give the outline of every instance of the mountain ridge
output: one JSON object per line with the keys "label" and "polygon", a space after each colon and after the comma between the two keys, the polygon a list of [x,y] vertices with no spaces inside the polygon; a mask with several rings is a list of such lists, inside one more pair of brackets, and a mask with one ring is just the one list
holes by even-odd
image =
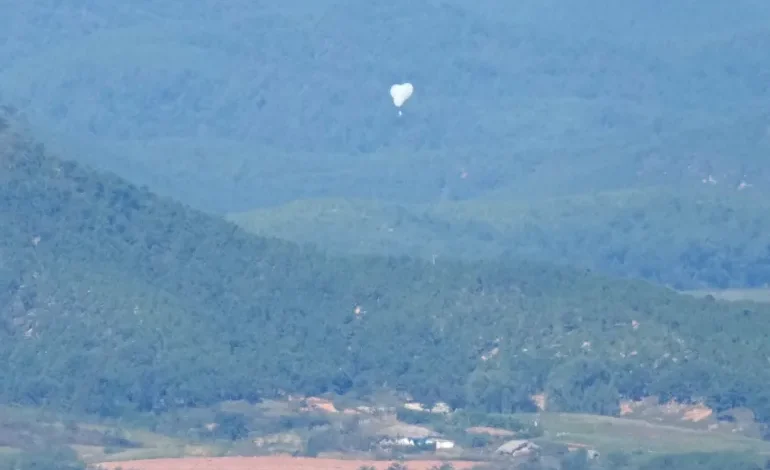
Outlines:
{"label": "mountain ridge", "polygon": [[549,262],[589,268],[609,275],[644,279],[682,289],[745,287],[761,287],[770,282],[770,250],[761,234],[770,229],[762,216],[769,209],[753,188],[738,190],[701,184],[701,188],[675,191],[665,187],[594,193],[590,195],[556,198],[527,203],[498,200],[445,201],[437,204],[410,205],[347,199],[320,199],[297,201],[281,206],[227,215],[228,219],[253,232],[316,245],[337,253],[365,253],[415,255],[427,259],[453,257],[476,259],[493,258],[504,253]]}
{"label": "mountain ridge", "polygon": [[[1,148],[0,222],[3,296],[0,300],[0,358],[15,366],[0,381],[0,401],[79,410],[110,416],[131,412],[161,412],[183,406],[203,406],[227,399],[257,400],[289,391],[311,395],[327,392],[366,395],[384,386],[408,392],[421,401],[444,400],[457,407],[502,412],[533,409],[531,394],[545,390],[553,398],[556,410],[616,414],[621,397],[661,396],[685,400],[703,396],[717,411],[743,405],[753,409],[762,423],[768,419],[761,364],[770,352],[761,324],[770,307],[760,305],[744,306],[690,298],[646,282],[612,279],[580,270],[506,257],[494,261],[424,260],[402,256],[333,256],[316,248],[249,234],[236,225],[135,187],[123,179],[52,157],[33,141],[25,140]],[[480,359],[494,347],[500,352],[493,361]]]}

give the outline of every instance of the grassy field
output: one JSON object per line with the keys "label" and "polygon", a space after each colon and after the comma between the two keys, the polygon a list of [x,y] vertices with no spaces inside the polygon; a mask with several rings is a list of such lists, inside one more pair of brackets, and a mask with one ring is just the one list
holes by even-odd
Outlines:
{"label": "grassy field", "polygon": [[[83,460],[89,463],[111,461],[138,460],[145,459],[202,456],[219,456],[223,450],[214,445],[201,445],[140,429],[123,429],[122,433],[125,438],[140,445],[133,448],[124,448],[116,449],[109,446],[79,445],[71,445]],[[82,425],[88,428],[105,432],[109,430],[108,426]]]}
{"label": "grassy field", "polygon": [[[300,415],[289,403],[273,401],[255,405],[232,402],[223,404],[219,409],[247,417],[252,432],[234,442],[208,439],[197,440],[165,435],[135,426],[91,422],[25,408],[1,407],[0,415],[0,454],[22,449],[28,439],[42,442],[71,446],[86,463],[109,462],[165,458],[234,456],[239,455],[266,455],[277,452],[274,446],[258,447],[253,441],[258,435],[268,439],[278,434],[264,434],[270,428],[266,420],[280,420],[293,416],[298,418],[297,428],[284,430],[280,434],[296,434],[302,441],[311,435]],[[770,455],[770,442],[747,436],[750,421],[714,426],[717,422],[715,416],[696,422],[687,422],[679,412],[666,414],[665,407],[647,407],[635,418],[620,418],[581,414],[546,412],[514,415],[524,423],[536,423],[545,433],[532,441],[541,444],[557,444],[594,449],[601,453],[620,452],[635,454],[640,457],[675,453],[731,451]],[[370,417],[381,424],[358,428],[358,432],[373,436],[380,427],[398,424],[393,415],[378,418]],[[488,458],[503,439],[489,445],[484,451],[474,453],[479,459]],[[348,416],[334,413],[329,415],[330,424]],[[187,429],[187,424],[180,422],[180,429]],[[366,453],[365,458],[376,457]]]}
{"label": "grassy field", "polygon": [[116,460],[128,460],[164,457],[213,456],[220,454],[221,449],[213,444],[202,445],[189,440],[171,437],[130,426],[124,426],[116,423],[96,424],[93,419],[69,416],[31,408],[7,406],[1,406],[0,411],[0,455],[23,450],[33,443],[44,443],[48,445],[63,445],[71,447],[87,463]]}
{"label": "grassy field", "polygon": [[534,441],[555,442],[569,445],[586,446],[604,453],[618,451],[630,453],[635,452],[658,454],[695,452],[742,451],[770,454],[770,442],[752,438],[733,433],[690,429],[686,427],[667,424],[658,424],[638,419],[617,418],[593,415],[564,413],[519,414],[523,420],[538,421],[545,432],[544,436]]}

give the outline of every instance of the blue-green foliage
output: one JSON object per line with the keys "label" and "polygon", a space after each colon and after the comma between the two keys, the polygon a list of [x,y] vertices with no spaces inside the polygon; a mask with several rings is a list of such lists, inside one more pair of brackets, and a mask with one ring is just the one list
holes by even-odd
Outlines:
{"label": "blue-green foliage", "polygon": [[[758,1],[656,2],[633,0],[619,6],[605,0],[566,5],[558,2],[486,0],[472,4],[457,0],[414,2],[408,0],[315,2],[310,0],[217,2],[141,1],[117,8],[97,1],[30,0],[0,19],[0,87],[4,99],[27,110],[36,126],[76,157],[105,167],[208,210],[233,211],[305,197],[329,196],[375,198],[398,202],[424,202],[444,198],[465,199],[495,192],[522,199],[664,183],[679,187],[696,185],[711,172],[723,184],[736,185],[749,174],[758,189],[768,181],[767,87],[770,6]],[[399,119],[386,93],[391,83],[412,80],[417,90]],[[457,177],[464,168],[469,178]]]}

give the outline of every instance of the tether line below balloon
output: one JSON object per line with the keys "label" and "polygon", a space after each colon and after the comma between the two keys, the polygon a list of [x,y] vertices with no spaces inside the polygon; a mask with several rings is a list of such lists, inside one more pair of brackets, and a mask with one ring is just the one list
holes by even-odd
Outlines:
{"label": "tether line below balloon", "polygon": [[406,101],[412,96],[414,89],[413,85],[407,82],[402,84],[395,84],[391,86],[390,90],[390,94],[392,98],[394,104],[398,109],[399,116],[403,115],[402,114],[401,108]]}

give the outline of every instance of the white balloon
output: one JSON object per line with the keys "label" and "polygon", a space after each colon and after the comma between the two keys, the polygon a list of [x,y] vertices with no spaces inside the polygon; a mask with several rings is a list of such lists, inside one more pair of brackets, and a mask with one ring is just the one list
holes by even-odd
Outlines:
{"label": "white balloon", "polygon": [[391,86],[390,90],[390,94],[393,100],[394,105],[399,108],[410,98],[413,93],[414,89],[412,84],[407,82],[402,84],[395,84]]}

